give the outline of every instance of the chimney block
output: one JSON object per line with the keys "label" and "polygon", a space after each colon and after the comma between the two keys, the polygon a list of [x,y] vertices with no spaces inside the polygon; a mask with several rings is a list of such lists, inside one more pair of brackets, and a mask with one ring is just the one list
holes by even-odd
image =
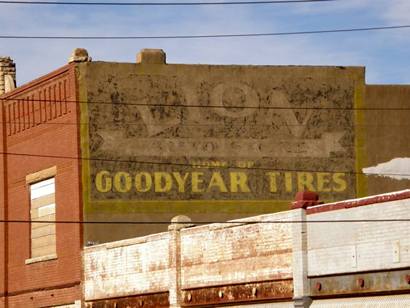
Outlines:
{"label": "chimney block", "polygon": [[4,57],[0,56],[0,95],[11,91],[15,89],[16,85],[16,68],[15,64],[11,58],[9,57]]}
{"label": "chimney block", "polygon": [[137,64],[166,64],[166,53],[161,49],[142,49],[137,55],[137,61],[136,59]]}
{"label": "chimney block", "polygon": [[70,57],[68,62],[70,63],[77,62],[90,62],[92,61],[91,56],[90,58],[88,52],[86,49],[82,48],[75,48],[72,53]]}

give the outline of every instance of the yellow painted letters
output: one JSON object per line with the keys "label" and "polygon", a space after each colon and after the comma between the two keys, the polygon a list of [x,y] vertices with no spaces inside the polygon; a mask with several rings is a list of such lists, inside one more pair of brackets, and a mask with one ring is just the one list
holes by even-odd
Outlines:
{"label": "yellow painted letters", "polygon": [[314,185],[313,187],[313,183],[314,179],[312,174],[311,173],[303,172],[299,172],[297,173],[298,187],[298,191],[302,191],[307,190],[312,191],[316,191]]}
{"label": "yellow painted letters", "polygon": [[155,188],[155,192],[167,192],[171,190],[172,186],[172,178],[170,174],[165,172],[154,172],[154,178]]}
{"label": "yellow painted letters", "polygon": [[210,182],[208,186],[208,191],[212,190],[213,187],[217,188],[220,192],[228,192],[227,188],[220,173],[221,172],[213,172]]}
{"label": "yellow painted letters", "polygon": [[112,187],[112,179],[109,171],[101,171],[97,173],[95,180],[95,184],[98,191],[104,193],[111,191]]}
{"label": "yellow painted letters", "polygon": [[341,192],[346,190],[347,186],[347,183],[344,177],[345,177],[345,174],[343,173],[334,173],[333,176],[333,182],[338,185],[337,186],[333,186],[333,191],[337,192]]}
{"label": "yellow painted letters", "polygon": [[152,178],[150,173],[144,172],[139,172],[141,173],[137,173],[135,177],[135,187],[137,192],[147,192],[151,190],[152,184]]}
{"label": "yellow painted letters", "polygon": [[267,174],[269,178],[269,182],[270,192],[273,193],[277,192],[277,176],[281,173],[277,172],[269,172],[265,174]]}
{"label": "yellow painted letters", "polygon": [[126,172],[117,172],[114,177],[114,187],[117,192],[122,192],[122,193],[130,191],[130,190],[132,186],[132,182],[130,174]]}
{"label": "yellow painted letters", "polygon": [[250,189],[247,183],[247,177],[246,173],[242,172],[230,172],[230,189],[233,193],[241,191],[242,192],[250,192]]}
{"label": "yellow painted letters", "polygon": [[187,179],[189,175],[189,173],[185,173],[183,177],[181,175],[179,172],[174,172],[172,173],[177,183],[178,187],[178,191],[181,192],[185,192],[185,184]]}
{"label": "yellow painted letters", "polygon": [[317,178],[317,191],[320,192],[330,192],[331,190],[330,184],[331,178],[331,174],[329,173],[320,172],[316,174]]}
{"label": "yellow painted letters", "polygon": [[204,174],[203,172],[192,172],[191,177],[192,175],[192,180],[191,178],[192,184],[192,192],[197,193],[199,193],[204,191],[203,187],[200,187],[201,184],[203,184],[203,180],[202,178]]}

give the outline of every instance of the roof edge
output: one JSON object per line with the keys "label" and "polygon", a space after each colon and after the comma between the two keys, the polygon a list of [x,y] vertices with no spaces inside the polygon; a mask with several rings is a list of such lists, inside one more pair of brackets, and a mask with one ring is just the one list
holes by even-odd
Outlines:
{"label": "roof edge", "polygon": [[311,206],[307,208],[307,214],[314,214],[324,212],[351,208],[382,203],[399,200],[410,199],[410,188],[405,190],[399,191],[370,196],[362,198],[345,200],[336,202],[318,205]]}
{"label": "roof edge", "polygon": [[74,66],[75,66],[75,63],[71,64],[67,64],[51,72],[46,74],[15,88],[14,90],[6,93],[2,95],[0,95],[0,99],[3,99],[18,95],[28,89],[36,86],[51,79],[68,71]]}

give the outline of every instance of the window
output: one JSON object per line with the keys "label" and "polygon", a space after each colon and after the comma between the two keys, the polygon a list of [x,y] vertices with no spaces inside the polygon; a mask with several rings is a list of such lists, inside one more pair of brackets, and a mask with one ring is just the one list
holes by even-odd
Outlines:
{"label": "window", "polygon": [[[27,176],[26,181],[29,186],[30,198],[31,242],[31,253],[30,260],[40,261],[45,258],[56,258],[56,231],[55,216],[56,212],[55,195],[55,167]],[[51,221],[48,223],[36,223],[36,221]]]}

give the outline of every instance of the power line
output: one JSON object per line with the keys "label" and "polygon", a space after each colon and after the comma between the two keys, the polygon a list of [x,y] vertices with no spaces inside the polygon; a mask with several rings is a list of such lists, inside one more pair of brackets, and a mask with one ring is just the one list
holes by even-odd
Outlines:
{"label": "power line", "polygon": [[234,38],[257,37],[289,36],[294,35],[304,35],[321,34],[338,33],[359,32],[368,31],[389,30],[410,28],[410,25],[397,25],[395,26],[380,26],[374,27],[352,28],[338,29],[305,31],[283,32],[257,33],[227,34],[216,34],[194,35],[170,35],[148,36],[41,36],[19,35],[0,35],[0,39],[38,39],[61,40],[131,40],[154,39],[195,39],[218,38]]}
{"label": "power line", "polygon": [[185,167],[190,167],[200,169],[227,169],[250,170],[290,172],[308,172],[312,173],[316,172],[337,173],[341,173],[353,175],[365,175],[388,176],[410,176],[410,174],[404,173],[368,173],[358,172],[346,170],[345,171],[339,170],[313,170],[289,169],[285,168],[265,167],[252,167],[230,166],[229,165],[223,166],[203,166],[199,164],[195,164],[170,162],[149,161],[141,160],[133,160],[119,159],[103,158],[81,157],[58,155],[35,154],[27,153],[5,152],[0,152],[0,155],[5,155],[25,157],[51,158],[60,159],[69,159],[76,160],[95,161],[106,162],[125,163],[129,163],[151,165],[159,165]]}
{"label": "power line", "polygon": [[212,1],[186,2],[87,2],[61,1],[0,1],[0,4],[8,4],[31,5],[68,5],[91,6],[193,6],[216,5],[257,5],[280,4],[310,3],[330,2],[341,1],[339,0],[269,0],[264,1],[224,1],[220,2]]}
{"label": "power line", "polygon": [[[30,128],[34,126],[45,125],[74,125],[72,126],[81,125],[90,125],[89,122],[41,122],[33,123],[35,122],[13,121],[0,121],[0,124],[11,124],[26,125],[30,125]],[[276,124],[278,123],[266,124],[267,125],[253,123],[249,124],[241,123],[236,126],[232,127],[241,127],[245,126],[260,127],[266,127],[270,126],[281,127],[302,127],[309,126],[309,124]],[[355,124],[349,127],[405,127],[410,126],[410,122],[409,124]],[[223,123],[199,124],[179,123],[174,126],[177,127],[207,127],[211,126],[213,127],[224,126],[226,125]],[[164,126],[161,124],[152,124],[140,122],[127,122],[121,121],[120,124],[127,126],[135,126],[139,125],[151,127]],[[316,127],[321,126],[316,124],[315,128]],[[111,123],[116,123],[116,120]]]}
{"label": "power line", "polygon": [[314,107],[294,106],[290,107],[284,106],[259,106],[237,105],[214,105],[184,104],[172,105],[168,104],[154,103],[119,102],[105,101],[97,101],[65,100],[48,100],[40,99],[8,98],[0,98],[0,101],[9,101],[19,103],[39,102],[40,103],[58,103],[81,104],[96,104],[116,106],[137,106],[160,107],[185,108],[205,108],[228,109],[245,109],[268,110],[335,110],[348,111],[352,110],[365,111],[405,111],[410,110],[410,107],[379,107],[375,108],[361,107],[328,107],[324,106],[318,107]]}
{"label": "power line", "polygon": [[[191,221],[185,223],[198,225],[213,224],[217,223],[220,224],[247,225],[252,224],[295,224],[304,223],[308,224],[325,223],[370,223],[393,222],[410,222],[410,219],[360,219],[348,220],[307,220],[306,221],[300,220],[281,220],[249,221],[230,221],[226,222],[216,221]],[[169,225],[173,223],[169,221],[86,221],[64,220],[40,220],[36,221],[26,220],[0,220],[0,223],[30,223],[49,224],[53,223],[62,224],[102,224],[135,225]]]}

